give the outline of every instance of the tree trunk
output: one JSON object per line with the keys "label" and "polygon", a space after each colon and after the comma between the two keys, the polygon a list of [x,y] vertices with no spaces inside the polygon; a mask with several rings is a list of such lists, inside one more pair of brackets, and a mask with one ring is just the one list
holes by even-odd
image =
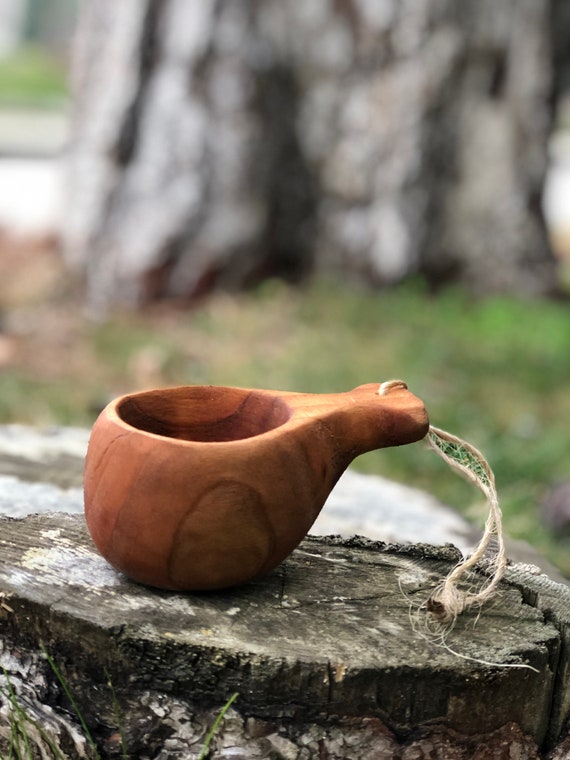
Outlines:
{"label": "tree trunk", "polygon": [[384,285],[419,271],[435,282],[457,279],[482,292],[545,293],[555,286],[555,265],[547,244],[540,203],[549,133],[553,56],[549,40],[551,0],[465,0],[460,7],[452,0],[411,4],[356,0],[321,0],[310,5],[289,0],[125,0],[121,4],[91,0],[85,6],[76,52],[74,137],[70,149],[70,199],[66,238],[69,260],[86,269],[91,305],[103,308],[110,302],[135,303],[159,296],[193,296],[216,285],[242,286],[274,274],[296,279],[315,269]]}

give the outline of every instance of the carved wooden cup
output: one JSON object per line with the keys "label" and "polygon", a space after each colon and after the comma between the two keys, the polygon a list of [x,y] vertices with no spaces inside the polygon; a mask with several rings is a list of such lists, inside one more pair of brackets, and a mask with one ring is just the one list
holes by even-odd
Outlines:
{"label": "carved wooden cup", "polygon": [[422,402],[408,391],[404,383],[387,383],[379,395],[379,384],[367,384],[345,393],[319,395],[207,386],[190,386],[136,393],[117,398],[103,410],[92,430],[85,466],[85,514],[92,537],[101,554],[115,567],[136,581],[163,588],[184,590],[217,589],[239,584],[268,573],[293,551],[310,529],[338,478],[357,455],[378,448],[406,444],[421,439],[428,431],[428,417]]}

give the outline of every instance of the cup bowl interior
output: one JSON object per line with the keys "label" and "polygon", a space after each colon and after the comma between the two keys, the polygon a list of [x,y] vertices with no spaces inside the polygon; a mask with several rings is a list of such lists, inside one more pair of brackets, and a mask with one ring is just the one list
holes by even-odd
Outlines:
{"label": "cup bowl interior", "polygon": [[203,442],[237,441],[266,433],[282,425],[290,419],[292,410],[283,399],[270,393],[246,389],[212,386],[186,386],[177,388],[148,391],[123,397],[117,404],[116,411],[122,421],[137,430],[180,440]]}

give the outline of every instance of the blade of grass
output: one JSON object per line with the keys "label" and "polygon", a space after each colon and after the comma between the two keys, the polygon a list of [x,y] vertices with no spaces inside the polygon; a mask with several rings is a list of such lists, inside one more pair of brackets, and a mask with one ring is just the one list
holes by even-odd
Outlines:
{"label": "blade of grass", "polygon": [[100,756],[94,740],[73,696],[70,691],[61,673],[52,658],[42,645],[42,651],[65,693],[82,727],[83,731],[88,742],[92,748],[95,754],[96,760],[100,760]]}
{"label": "blade of grass", "polygon": [[[33,756],[25,726],[26,722],[34,727],[41,738],[53,753],[55,760],[67,760],[63,754],[47,734],[37,721],[32,718],[24,708],[19,704],[7,671],[2,666],[2,671],[6,680],[8,688],[8,695],[4,690],[0,689],[0,691],[10,703],[14,718],[11,722],[11,736],[8,760],[13,757],[12,750],[16,751],[16,760],[31,760]],[[19,736],[23,738],[27,754],[22,756],[20,749],[20,740]],[[4,760],[3,754],[0,759]]]}
{"label": "blade of grass", "polygon": [[106,668],[105,673],[112,697],[112,701],[113,711],[117,725],[117,728],[119,732],[121,743],[121,752],[123,760],[128,760],[128,756],[126,748],[126,743],[122,723],[122,718],[118,701],[110,676]]}
{"label": "blade of grass", "polygon": [[27,734],[23,726],[24,719],[28,716],[18,703],[16,695],[8,673],[3,666],[2,671],[5,678],[8,690],[8,695],[3,691],[4,696],[9,700],[14,718],[11,723],[10,755],[14,746],[18,757],[20,757],[20,736],[23,740],[25,749],[27,752],[27,757],[31,758],[32,756]]}
{"label": "blade of grass", "polygon": [[220,724],[230,707],[237,698],[239,693],[235,692],[229,699],[220,712],[208,734],[202,747],[198,760],[205,760],[211,742]]}

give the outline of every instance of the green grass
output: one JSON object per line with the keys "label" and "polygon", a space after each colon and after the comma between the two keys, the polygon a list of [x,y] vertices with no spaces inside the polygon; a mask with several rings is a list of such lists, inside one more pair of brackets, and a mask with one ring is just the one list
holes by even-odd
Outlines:
{"label": "green grass", "polygon": [[[21,703],[14,689],[8,671],[2,666],[1,671],[6,685],[0,686],[0,702],[6,705],[10,733],[6,740],[8,754],[0,753],[0,760],[32,760],[38,756],[38,750],[33,746],[34,742],[30,737],[33,732],[41,741],[44,747],[50,750],[54,760],[66,760],[51,738],[49,734]],[[60,670],[43,646],[42,651],[68,700],[75,716],[80,724],[82,733],[96,760],[100,760],[101,755],[70,689]],[[206,736],[200,750],[198,760],[206,760],[210,745],[221,725],[227,712],[240,694],[236,691],[221,708]],[[123,760],[127,759],[128,753],[117,696],[109,675],[106,674],[121,742],[120,750]]]}
{"label": "green grass", "polygon": [[[570,363],[569,303],[549,301],[524,301],[502,296],[476,301],[454,288],[433,296],[419,282],[380,292],[347,288],[321,281],[299,290],[272,281],[245,295],[218,294],[192,310],[159,305],[140,314],[116,314],[103,324],[88,324],[74,311],[68,316],[74,327],[66,338],[60,329],[47,332],[29,361],[43,362],[42,366],[14,366],[0,375],[0,421],[91,425],[97,409],[117,394],[149,386],[210,383],[317,392],[342,391],[363,383],[401,377],[426,404],[432,423],[464,439],[481,450],[494,471],[508,535],[527,539],[570,575],[569,540],[550,535],[539,519],[537,505],[551,484],[569,477]],[[381,474],[431,492],[482,525],[485,510],[478,490],[456,477],[423,443],[365,454],[354,463],[362,471]]]}
{"label": "green grass", "polygon": [[27,45],[18,48],[15,52],[8,56],[0,59],[0,106],[58,106],[67,99],[67,74],[65,65],[51,56],[41,48],[31,45]]}
{"label": "green grass", "polygon": [[206,737],[199,756],[197,760],[203,760],[207,757],[210,745],[224,718],[228,710],[239,695],[236,691],[229,699],[223,707],[214,722]]}
{"label": "green grass", "polygon": [[6,702],[10,732],[7,742],[7,755],[0,751],[0,760],[31,760],[38,755],[34,751],[30,737],[32,729],[43,743],[44,747],[48,747],[52,754],[54,760],[65,760],[63,755],[56,746],[48,734],[43,728],[20,703],[11,683],[9,676],[6,670],[2,667],[2,671],[6,684],[5,688],[0,687],[0,700]]}

